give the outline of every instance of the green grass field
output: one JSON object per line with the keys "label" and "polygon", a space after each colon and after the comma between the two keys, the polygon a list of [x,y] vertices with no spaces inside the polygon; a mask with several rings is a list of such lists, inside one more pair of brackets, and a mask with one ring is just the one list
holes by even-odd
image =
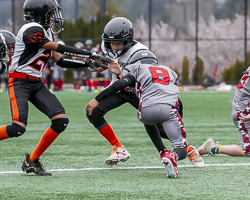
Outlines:
{"label": "green grass field", "polygon": [[[96,95],[91,93],[84,93],[78,94],[67,92],[56,94],[63,104],[70,122],[68,127],[41,157],[41,162],[54,175],[50,177],[41,177],[21,172],[21,166],[25,153],[31,153],[46,128],[50,125],[50,121],[32,105],[30,105],[28,124],[26,133],[21,137],[0,142],[0,199],[112,199],[205,199],[246,199],[250,198],[248,191],[250,184],[248,177],[250,169],[250,158],[233,157],[222,155],[212,156],[203,156],[207,166],[203,168],[192,168],[190,161],[186,159],[178,162],[179,179],[169,179],[166,174],[166,170],[162,167],[158,153],[144,130],[143,125],[136,119],[136,110],[129,105],[124,105],[112,111],[106,115],[106,119],[110,123],[120,140],[126,147],[131,154],[131,158],[126,163],[119,163],[114,167],[107,167],[104,162],[111,152],[111,147],[108,143],[87,120],[84,109],[87,102]],[[182,91],[180,97],[184,104],[184,120],[189,144],[199,147],[207,138],[211,137],[222,144],[239,144],[238,135],[231,119],[231,106],[234,92],[194,91]],[[0,116],[1,125],[10,124],[11,118],[7,93],[1,93]],[[170,143],[165,139],[166,146],[171,148]]]}

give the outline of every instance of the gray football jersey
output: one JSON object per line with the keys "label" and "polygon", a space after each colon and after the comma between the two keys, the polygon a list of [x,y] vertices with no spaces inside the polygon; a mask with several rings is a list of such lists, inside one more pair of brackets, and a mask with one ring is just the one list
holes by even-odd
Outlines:
{"label": "gray football jersey", "polygon": [[140,100],[140,106],[145,107],[151,106],[157,104],[167,104],[175,106],[178,96],[180,91],[178,86],[178,75],[170,68],[166,66],[161,65],[139,64],[135,64],[129,65],[122,71],[122,76],[127,76],[125,75],[130,74],[135,77],[136,81],[135,90],[136,88],[136,94]]}
{"label": "gray football jersey", "polygon": [[250,67],[248,67],[248,68],[244,73],[240,81],[240,84],[238,84],[237,89],[236,89],[232,105],[235,110],[242,112],[246,109],[248,104],[250,100],[250,78],[249,80],[250,74]]}
{"label": "gray football jersey", "polygon": [[29,22],[31,23],[24,24],[18,32],[16,39],[15,51],[12,60],[9,70],[9,72],[14,72],[14,71],[28,74],[28,75],[36,77],[42,77],[42,71],[51,56],[52,52],[49,50],[43,49],[42,46],[48,42],[53,41],[53,37],[50,29],[46,30],[39,24],[35,22]]}
{"label": "gray football jersey", "polygon": [[[136,41],[136,44],[135,44],[130,48],[123,54],[119,57],[116,59],[114,60],[119,64],[121,68],[125,67],[133,54],[137,51],[142,49],[143,50],[148,50],[148,47],[139,42]],[[102,40],[101,48],[102,52],[106,55],[105,56],[109,57],[109,56],[106,51],[104,47],[104,44]],[[112,80],[110,84],[111,84],[117,80],[117,76],[114,74],[112,74]],[[113,59],[112,57],[111,59]]]}

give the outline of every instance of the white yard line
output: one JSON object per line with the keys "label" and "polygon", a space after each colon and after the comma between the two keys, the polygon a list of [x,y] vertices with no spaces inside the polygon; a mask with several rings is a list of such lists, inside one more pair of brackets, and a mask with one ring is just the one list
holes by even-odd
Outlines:
{"label": "white yard line", "polygon": [[[89,171],[106,170],[124,170],[141,169],[156,169],[165,168],[162,166],[139,166],[137,167],[117,167],[99,168],[85,168],[73,169],[75,168],[67,169],[54,169],[48,170],[51,172],[58,172],[75,171]],[[250,166],[250,163],[226,163],[222,164],[205,164],[205,167],[218,166]],[[0,174],[16,174],[23,173],[25,172],[19,171],[0,171]],[[193,167],[195,167],[192,165],[178,165],[178,168]]]}

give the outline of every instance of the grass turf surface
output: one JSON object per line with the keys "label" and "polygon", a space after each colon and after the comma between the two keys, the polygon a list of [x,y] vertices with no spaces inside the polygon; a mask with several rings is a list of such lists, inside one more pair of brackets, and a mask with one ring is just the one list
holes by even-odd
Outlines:
{"label": "grass turf surface", "polygon": [[[41,162],[48,170],[52,170],[53,177],[41,177],[30,174],[21,173],[21,165],[26,152],[31,153],[44,131],[50,125],[50,121],[31,104],[30,109],[27,130],[22,137],[1,141],[0,153],[0,199],[246,199],[250,197],[246,190],[250,185],[247,176],[250,169],[250,163],[249,158],[233,157],[222,155],[212,156],[203,156],[206,164],[212,164],[203,168],[196,168],[190,167],[190,161],[186,160],[178,161],[180,179],[168,179],[165,170],[162,166],[157,152],[146,133],[143,126],[136,118],[136,110],[126,104],[108,113],[106,118],[113,128],[120,140],[126,147],[131,154],[131,158],[126,163],[119,163],[114,167],[107,167],[104,162],[112,150],[108,143],[87,120],[84,110],[86,103],[96,95],[89,93],[76,94],[68,92],[55,93],[63,104],[70,122],[68,127],[49,148],[41,158]],[[184,105],[184,120],[189,144],[199,147],[207,138],[211,137],[222,144],[239,144],[238,135],[231,119],[231,106],[234,92],[194,91],[183,92],[179,95]],[[8,95],[1,92],[0,119],[2,125],[11,123]],[[85,170],[66,171],[62,169],[89,169]],[[167,147],[171,148],[170,142],[163,140]],[[141,169],[135,167],[149,167],[153,168]],[[229,162],[232,166],[221,165]],[[243,162],[249,165],[236,165]],[[98,170],[95,168],[104,168]]]}

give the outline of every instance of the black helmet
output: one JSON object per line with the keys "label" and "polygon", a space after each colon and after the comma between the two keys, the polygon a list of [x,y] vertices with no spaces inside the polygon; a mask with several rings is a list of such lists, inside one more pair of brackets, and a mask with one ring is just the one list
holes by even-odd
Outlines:
{"label": "black helmet", "polygon": [[[127,51],[132,45],[134,39],[133,36],[133,26],[131,22],[127,19],[123,17],[116,17],[109,21],[105,27],[104,30],[102,37],[102,41],[103,39],[105,49],[109,55],[109,56],[114,57],[118,57],[123,53]],[[124,41],[125,43],[124,47],[120,49],[114,50],[111,49],[110,42],[117,42],[120,41]]]}
{"label": "black helmet", "polygon": [[16,38],[14,34],[9,31],[5,30],[0,30],[0,33],[2,33],[5,39],[6,44],[8,49],[7,50],[10,57],[13,55],[16,41]]}
{"label": "black helmet", "polygon": [[76,42],[74,45],[75,48],[80,49],[84,49],[84,44],[81,42]]}
{"label": "black helmet", "polygon": [[151,51],[147,50],[140,50],[136,52],[131,56],[131,57],[128,63],[129,64],[133,64],[137,62],[141,63],[142,64],[158,64],[158,62],[157,58]]}
{"label": "black helmet", "polygon": [[6,43],[5,38],[1,32],[0,35],[0,61],[3,61],[8,62],[9,60],[9,58],[7,54],[8,54],[7,50],[7,46]]}
{"label": "black helmet", "polygon": [[[40,24],[45,28],[47,28],[50,26],[53,33],[56,34],[63,30],[64,26],[64,21],[66,20],[62,18],[61,9],[60,5],[58,4],[56,0],[26,0],[24,3],[23,7],[24,11],[24,20],[30,22],[36,22]],[[51,25],[50,24],[51,19],[53,21]]]}

